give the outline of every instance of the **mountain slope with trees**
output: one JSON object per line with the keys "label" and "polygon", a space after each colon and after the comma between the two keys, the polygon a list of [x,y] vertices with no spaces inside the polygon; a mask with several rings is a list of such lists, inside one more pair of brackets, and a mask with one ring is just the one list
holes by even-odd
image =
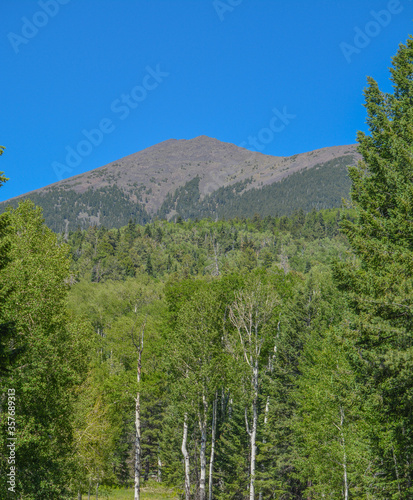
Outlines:
{"label": "mountain slope with trees", "polygon": [[354,164],[358,157],[354,146],[341,146],[322,149],[289,157],[275,157],[254,152],[207,137],[202,136],[191,140],[173,140],[167,141],[102,167],[13,199],[0,203],[0,210],[4,210],[8,204],[17,208],[18,202],[28,198],[42,208],[47,225],[56,232],[65,232],[94,225],[110,227],[122,227],[131,218],[141,225],[157,218],[173,218],[179,215],[185,218],[252,216],[255,212],[264,215],[288,215],[301,208],[308,212],[312,208],[332,208],[341,206],[341,198],[348,197],[349,189],[346,167]]}

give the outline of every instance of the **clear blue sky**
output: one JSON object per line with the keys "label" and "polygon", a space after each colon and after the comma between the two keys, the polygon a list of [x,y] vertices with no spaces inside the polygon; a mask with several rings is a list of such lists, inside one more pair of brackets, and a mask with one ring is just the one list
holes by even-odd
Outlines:
{"label": "clear blue sky", "polygon": [[376,79],[383,90],[391,91],[388,69],[399,45],[412,33],[413,0],[73,0],[3,0],[0,32],[1,82],[0,143],[7,148],[0,160],[0,168],[11,179],[0,191],[0,201],[95,168],[170,138],[185,139],[206,135],[270,154],[287,156],[323,147],[354,143],[357,130],[366,128],[362,93],[368,74]]}

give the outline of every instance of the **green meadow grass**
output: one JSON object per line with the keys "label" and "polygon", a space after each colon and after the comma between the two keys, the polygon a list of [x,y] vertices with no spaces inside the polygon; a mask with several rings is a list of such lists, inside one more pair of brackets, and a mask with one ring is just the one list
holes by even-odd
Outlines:
{"label": "green meadow grass", "polygon": [[[141,500],[178,500],[178,493],[173,489],[160,486],[157,482],[148,482],[141,489]],[[123,489],[113,490],[109,492],[99,494],[99,500],[134,500],[134,491],[133,487],[128,489]],[[91,490],[91,500],[96,500],[96,494]],[[82,500],[87,500],[87,495],[83,494]]]}

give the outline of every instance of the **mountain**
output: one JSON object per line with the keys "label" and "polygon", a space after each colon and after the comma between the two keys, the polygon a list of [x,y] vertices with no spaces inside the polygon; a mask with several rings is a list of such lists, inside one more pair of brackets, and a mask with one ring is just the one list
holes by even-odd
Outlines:
{"label": "mountain", "polygon": [[19,201],[29,198],[42,207],[47,225],[60,233],[95,224],[110,227],[119,227],[126,224],[131,217],[140,223],[145,223],[156,217],[170,218],[178,214],[185,218],[250,216],[256,212],[262,215],[287,215],[300,208],[308,211],[314,208],[330,208],[339,206],[342,198],[348,196],[350,186],[346,166],[354,164],[359,157],[355,145],[329,147],[288,157],[269,156],[204,136],[189,140],[168,140],[88,172],[58,182],[40,189],[0,203],[0,212],[8,205],[16,206]]}

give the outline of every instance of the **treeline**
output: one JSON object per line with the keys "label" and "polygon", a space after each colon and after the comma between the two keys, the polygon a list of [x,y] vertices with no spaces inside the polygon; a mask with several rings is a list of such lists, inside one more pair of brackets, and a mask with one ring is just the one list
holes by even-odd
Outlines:
{"label": "treeline", "polygon": [[177,214],[185,219],[212,217],[218,219],[240,217],[251,217],[255,212],[262,217],[290,215],[301,209],[307,213],[314,209],[318,210],[341,207],[342,199],[349,197],[351,181],[348,176],[348,165],[354,165],[354,159],[352,155],[346,155],[304,170],[294,173],[277,182],[257,188],[248,189],[250,179],[220,188],[202,198],[199,189],[200,178],[196,177],[166,197],[157,215],[161,218],[170,217]]}
{"label": "treeline", "polygon": [[97,189],[89,187],[83,194],[70,189],[54,186],[41,193],[33,193],[8,202],[3,202],[0,206],[0,213],[5,211],[8,206],[17,207],[20,202],[29,199],[43,210],[46,225],[56,233],[68,232],[79,227],[85,229],[92,225],[111,227],[120,227],[128,223],[129,218],[136,219],[141,225],[152,219],[145,209],[143,203],[131,201],[130,195],[126,193],[115,184]]}
{"label": "treeline", "polygon": [[149,214],[144,207],[148,190],[140,188],[121,189],[116,184],[96,189],[90,187],[81,194],[69,188],[54,186],[40,193],[34,193],[9,202],[0,203],[0,212],[5,210],[8,205],[17,208],[19,201],[29,199],[42,208],[47,227],[58,233],[73,231],[79,228],[86,229],[91,225],[119,228],[127,224],[131,218],[141,225],[157,219],[166,220],[174,220],[178,217],[195,220],[203,218],[224,219],[239,217],[251,217],[256,213],[262,217],[290,215],[302,209],[306,213],[315,210],[341,207],[343,197],[348,199],[350,187],[347,166],[354,163],[352,155],[347,155],[291,175],[280,181],[267,186],[247,190],[252,178],[226,187],[222,187],[202,198],[199,189],[200,178],[196,177],[179,188],[173,193],[168,193],[157,214]]}

